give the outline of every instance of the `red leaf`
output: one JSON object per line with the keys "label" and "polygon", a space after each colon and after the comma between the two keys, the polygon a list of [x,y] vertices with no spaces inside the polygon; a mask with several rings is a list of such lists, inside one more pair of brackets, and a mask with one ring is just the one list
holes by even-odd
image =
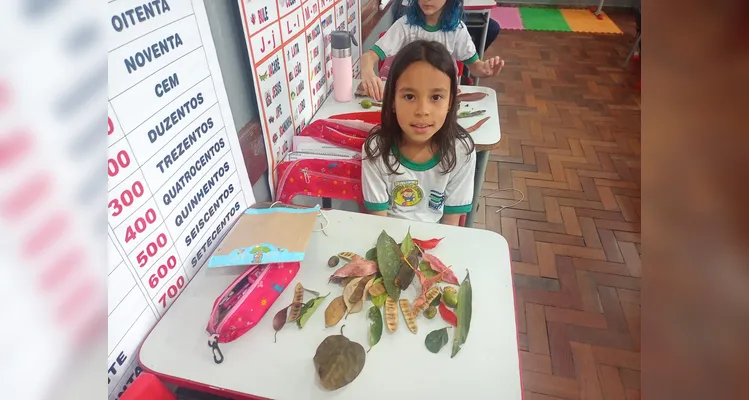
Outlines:
{"label": "red leaf", "polygon": [[459,285],[458,280],[453,271],[448,268],[440,259],[433,255],[425,253],[422,254],[423,260],[429,262],[430,268],[436,272],[441,273],[443,281],[450,284]]}
{"label": "red leaf", "polygon": [[377,263],[371,260],[367,260],[357,255],[352,258],[352,260],[347,263],[332,274],[330,278],[331,280],[336,278],[340,279],[352,276],[361,277],[374,274],[378,271],[378,267]]}
{"label": "red leaf", "polygon": [[430,250],[435,248],[440,242],[444,237],[442,238],[435,238],[427,240],[412,239],[414,243],[418,245],[422,250]]}
{"label": "red leaf", "polygon": [[445,305],[444,302],[440,301],[439,310],[439,312],[441,316],[446,322],[455,327],[457,327],[457,318],[456,314]]}

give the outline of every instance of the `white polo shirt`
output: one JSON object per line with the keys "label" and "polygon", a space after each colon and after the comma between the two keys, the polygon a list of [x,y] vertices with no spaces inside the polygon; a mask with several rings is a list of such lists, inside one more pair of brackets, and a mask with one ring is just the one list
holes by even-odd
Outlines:
{"label": "white polo shirt", "polygon": [[400,160],[395,174],[390,174],[381,157],[367,159],[366,152],[362,151],[362,184],[365,207],[371,211],[388,211],[388,216],[425,222],[438,223],[444,214],[461,214],[471,212],[472,206],[476,160],[475,150],[466,155],[467,146],[459,139],[456,143],[456,165],[450,173],[443,175],[439,155],[424,163],[418,163],[408,160],[395,149],[389,154],[392,161],[397,156]]}
{"label": "white polo shirt", "polygon": [[467,65],[472,63],[478,60],[478,55],[472,39],[464,23],[460,22],[456,30],[447,32],[440,30],[440,26],[420,25],[411,25],[407,24],[407,16],[404,16],[398,19],[374,45],[371,50],[375,52],[381,60],[393,56],[402,48],[413,41],[420,40],[436,41],[443,44],[455,60],[460,61]]}

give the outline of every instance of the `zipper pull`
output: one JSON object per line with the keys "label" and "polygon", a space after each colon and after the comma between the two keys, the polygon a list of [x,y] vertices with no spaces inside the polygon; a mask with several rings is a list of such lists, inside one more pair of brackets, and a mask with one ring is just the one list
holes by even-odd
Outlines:
{"label": "zipper pull", "polygon": [[215,334],[211,336],[211,340],[208,341],[208,346],[212,348],[214,360],[215,363],[218,364],[222,363],[224,359],[224,357],[218,345],[218,335]]}
{"label": "zipper pull", "polygon": [[309,184],[310,182],[310,178],[308,173],[308,169],[307,168],[303,168],[302,170],[304,177],[306,183]]}

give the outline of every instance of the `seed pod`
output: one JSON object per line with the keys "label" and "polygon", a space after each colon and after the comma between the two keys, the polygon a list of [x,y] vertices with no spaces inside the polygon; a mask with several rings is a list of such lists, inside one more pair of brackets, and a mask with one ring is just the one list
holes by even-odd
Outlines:
{"label": "seed pod", "polygon": [[381,294],[386,292],[386,290],[381,278],[377,278],[370,288],[369,287],[369,292],[370,296],[375,297],[381,295]]}
{"label": "seed pod", "polygon": [[437,286],[433,286],[425,295],[421,296],[414,301],[414,314],[417,315],[423,312],[427,308],[431,305],[432,301],[440,294],[440,288]]}
{"label": "seed pod", "polygon": [[424,312],[424,316],[429,319],[431,319],[435,317],[437,313],[437,308],[434,306],[429,306]]}
{"label": "seed pod", "polygon": [[416,316],[413,311],[411,307],[410,302],[406,299],[403,298],[399,300],[400,307],[406,321],[407,326],[412,333],[416,334],[418,330],[418,327],[416,323]]}
{"label": "seed pod", "polygon": [[327,265],[330,267],[334,267],[338,265],[340,261],[339,257],[334,255],[328,261]]}
{"label": "seed pod", "polygon": [[386,326],[391,333],[396,331],[398,326],[398,316],[397,307],[394,300],[388,296],[385,301],[385,306],[384,304],[385,312]]}
{"label": "seed pod", "polygon": [[350,252],[341,252],[337,254],[337,256],[345,260],[350,261],[354,259],[354,258],[358,256],[356,253]]}
{"label": "seed pod", "polygon": [[457,307],[458,303],[458,293],[454,287],[446,287],[442,296],[443,302],[448,306],[453,308]]}
{"label": "seed pod", "polygon": [[304,304],[303,300],[304,294],[304,289],[301,283],[297,283],[294,290],[294,295],[292,303],[288,317],[287,322],[292,322],[297,320],[300,316],[303,304]]}

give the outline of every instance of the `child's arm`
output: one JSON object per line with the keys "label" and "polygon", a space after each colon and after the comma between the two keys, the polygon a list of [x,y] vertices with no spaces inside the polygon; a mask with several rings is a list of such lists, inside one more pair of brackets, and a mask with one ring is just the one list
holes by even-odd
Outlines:
{"label": "child's arm", "polygon": [[444,214],[441,220],[441,224],[457,226],[459,225],[460,217],[465,214]]}
{"label": "child's arm", "polygon": [[484,78],[497,75],[501,70],[504,65],[504,61],[497,56],[488,59],[483,61],[479,59],[478,54],[472,39],[465,25],[461,23],[455,36],[456,44],[454,55],[456,59],[462,61],[468,68],[471,74],[478,78]]}
{"label": "child's arm", "polygon": [[[386,216],[389,208],[389,201],[388,186],[384,178],[385,176],[379,165],[379,158],[375,159],[371,159],[367,158],[366,152],[362,150],[362,184],[363,200],[364,206],[369,213],[375,215]],[[364,146],[368,145],[365,142]]]}
{"label": "child's arm", "polygon": [[371,49],[362,55],[361,66],[362,86],[368,95],[378,101],[382,100],[384,87],[382,80],[376,74],[375,69],[379,61],[383,61],[388,57],[395,55],[403,45],[406,37],[405,17],[395,21],[382,37],[378,39]]}
{"label": "child's arm", "polygon": [[445,198],[441,223],[451,225],[458,225],[461,216],[471,211],[473,207],[474,182],[476,163],[476,153],[474,149],[469,155],[465,155],[466,148],[462,141],[458,140],[456,148],[457,157],[455,169],[450,173],[450,177],[444,194]]}
{"label": "child's arm", "polygon": [[383,97],[384,85],[382,81],[375,72],[375,67],[380,58],[378,56],[372,49],[362,55],[361,62],[361,69],[362,87],[368,96],[372,97],[379,102]]}
{"label": "child's arm", "polygon": [[468,64],[468,68],[472,75],[478,78],[485,78],[498,75],[504,65],[504,60],[502,60],[497,56],[488,59],[484,61],[479,60],[475,62]]}

